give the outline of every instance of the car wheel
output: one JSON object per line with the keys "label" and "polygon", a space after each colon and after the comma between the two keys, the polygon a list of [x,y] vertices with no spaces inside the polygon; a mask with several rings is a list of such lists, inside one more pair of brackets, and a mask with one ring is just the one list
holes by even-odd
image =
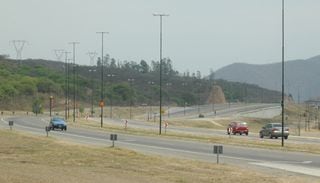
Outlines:
{"label": "car wheel", "polygon": [[270,133],[270,139],[273,139],[273,137]]}
{"label": "car wheel", "polygon": [[242,135],[241,131],[239,134]]}
{"label": "car wheel", "polygon": [[260,138],[264,138],[264,137],[262,133],[260,133]]}
{"label": "car wheel", "polygon": [[277,139],[278,139],[278,137],[274,137]]}
{"label": "car wheel", "polygon": [[288,136],[284,136],[285,139],[288,139]]}
{"label": "car wheel", "polygon": [[246,136],[248,136],[248,132],[244,134],[246,134]]}

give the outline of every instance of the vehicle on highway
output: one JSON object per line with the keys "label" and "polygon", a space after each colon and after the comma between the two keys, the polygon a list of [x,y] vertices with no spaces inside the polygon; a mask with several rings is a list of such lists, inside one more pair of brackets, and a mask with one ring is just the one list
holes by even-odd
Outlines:
{"label": "vehicle on highway", "polygon": [[238,133],[241,135],[244,134],[248,135],[249,133],[249,129],[246,122],[235,121],[237,122],[232,122],[228,125],[227,132],[228,135],[232,134],[235,135]]}
{"label": "vehicle on highway", "polygon": [[[264,136],[271,138],[276,137],[274,138],[282,137],[282,124],[280,123],[269,123],[262,127],[262,128],[259,133],[260,137],[260,138],[264,138]],[[289,128],[285,126],[284,127],[284,133],[283,135],[285,139],[288,139],[289,133]]]}
{"label": "vehicle on highway", "polygon": [[67,128],[67,124],[64,119],[63,119],[59,117],[54,117],[52,118],[51,119],[49,125],[49,129],[52,130],[58,129],[65,130],[66,132]]}

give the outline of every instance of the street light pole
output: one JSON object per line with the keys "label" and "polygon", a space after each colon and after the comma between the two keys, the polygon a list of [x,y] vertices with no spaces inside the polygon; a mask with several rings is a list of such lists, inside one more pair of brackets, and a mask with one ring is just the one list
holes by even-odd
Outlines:
{"label": "street light pole", "polygon": [[49,107],[50,111],[50,118],[52,115],[52,108],[53,100],[53,96],[50,96],[49,100],[50,99]]}
{"label": "street light pole", "polygon": [[[131,94],[130,101],[130,119],[132,119],[132,96]],[[128,81],[130,83],[130,87],[133,92],[132,85],[134,81],[134,79],[133,78],[129,78]]]}
{"label": "street light pole", "polygon": [[74,92],[74,96],[73,111],[73,122],[75,122],[75,118],[76,104],[76,72],[75,57],[75,45],[80,43],[78,42],[71,42],[69,43],[73,45],[73,83],[74,81],[73,85],[74,84],[73,88]]}
{"label": "street light pole", "polygon": [[153,14],[153,16],[159,16],[160,18],[160,101],[159,118],[159,135],[161,135],[162,115],[162,17],[165,16],[170,16],[167,14]]}
{"label": "street light pole", "polygon": [[[186,114],[186,103],[185,96],[183,97],[184,99],[184,117]],[[187,85],[187,83],[185,82],[183,82],[182,85],[184,89],[184,91],[186,91],[185,88]]]}
{"label": "street light pole", "polygon": [[285,14],[284,9],[284,0],[282,0],[282,98],[281,102],[282,112],[282,142],[281,144],[283,148],[284,145],[284,46],[285,48],[284,41],[284,12]]}
{"label": "street light pole", "polygon": [[68,52],[66,51],[64,52],[65,56],[65,119],[67,122],[68,116],[68,102],[69,98],[68,91],[68,71],[69,73],[68,68],[68,54],[72,52]]}
{"label": "street light pole", "polygon": [[[91,97],[91,117],[93,117],[94,112],[93,105],[94,101],[93,103],[94,91],[94,87],[93,76],[93,72],[96,72],[96,69],[91,69],[88,71],[91,72]],[[95,52],[88,52],[88,54],[90,58],[90,65],[94,68],[94,63],[97,53]]]}
{"label": "street light pole", "polygon": [[93,76],[93,72],[97,72],[96,71],[95,69],[90,69],[89,71],[91,74],[90,73],[91,77],[91,89],[92,87],[91,91],[92,89],[91,94],[91,117],[93,117],[94,111],[94,101],[93,103],[94,99],[93,101],[94,95],[94,85]]}
{"label": "street light pole", "polygon": [[148,81],[148,84],[152,86],[150,87],[151,89],[151,100],[149,105],[149,109],[148,120],[149,122],[150,117],[152,119],[153,110],[152,109],[153,98],[152,85],[156,84],[152,81]]}
{"label": "street light pole", "polygon": [[113,81],[112,78],[116,76],[113,74],[108,74],[107,77],[110,77],[110,81],[111,87],[112,91],[111,89],[110,102],[110,116],[111,120],[113,117],[113,113],[112,109],[113,105],[112,97],[113,93],[112,82]]}
{"label": "street light pole", "polygon": [[166,83],[167,89],[167,93],[168,97],[167,95],[168,99],[167,97],[168,101],[167,100],[168,104],[168,110],[167,113],[169,119],[170,116],[170,111],[169,113],[170,103],[170,99],[169,90],[169,86],[173,85],[171,84],[173,83]]}
{"label": "street light pole", "polygon": [[101,58],[101,97],[99,105],[101,109],[101,116],[100,114],[101,120],[101,129],[103,126],[103,115],[104,99],[104,83],[103,78],[104,78],[103,59],[103,54],[104,46],[103,48],[104,44],[103,46],[104,42],[103,40],[104,38],[104,34],[109,33],[107,32],[98,32],[96,33],[101,34],[102,41]]}

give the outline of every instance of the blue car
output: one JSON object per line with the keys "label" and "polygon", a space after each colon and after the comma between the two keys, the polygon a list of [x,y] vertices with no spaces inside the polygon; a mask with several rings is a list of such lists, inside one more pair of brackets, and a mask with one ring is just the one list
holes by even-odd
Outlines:
{"label": "blue car", "polygon": [[58,117],[55,117],[51,118],[49,125],[49,129],[52,130],[58,129],[65,130],[66,132],[67,128],[67,125],[64,119]]}

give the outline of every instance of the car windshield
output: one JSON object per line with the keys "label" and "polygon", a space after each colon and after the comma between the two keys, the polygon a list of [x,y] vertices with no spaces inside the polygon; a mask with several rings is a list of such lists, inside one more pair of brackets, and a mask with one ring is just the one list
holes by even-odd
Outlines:
{"label": "car windshield", "polygon": [[242,122],[237,125],[240,126],[246,127],[247,125],[247,123],[246,122]]}
{"label": "car windshield", "polygon": [[282,127],[282,125],[280,124],[273,124],[273,127]]}

